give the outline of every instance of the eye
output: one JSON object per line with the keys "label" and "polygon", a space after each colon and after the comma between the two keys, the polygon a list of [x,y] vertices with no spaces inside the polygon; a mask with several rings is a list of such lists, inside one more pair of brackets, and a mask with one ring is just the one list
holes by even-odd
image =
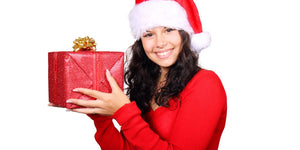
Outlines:
{"label": "eye", "polygon": [[171,32],[175,30],[176,29],[171,28],[167,28],[166,31],[167,32]]}
{"label": "eye", "polygon": [[142,36],[146,38],[146,37],[150,37],[154,34],[150,33],[146,33]]}

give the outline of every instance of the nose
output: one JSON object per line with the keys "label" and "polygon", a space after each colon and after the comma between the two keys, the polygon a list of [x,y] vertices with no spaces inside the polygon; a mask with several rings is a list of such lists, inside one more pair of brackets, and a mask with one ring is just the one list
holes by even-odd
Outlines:
{"label": "nose", "polygon": [[157,37],[156,42],[157,48],[164,48],[167,44],[167,42],[165,36],[162,34],[158,34]]}

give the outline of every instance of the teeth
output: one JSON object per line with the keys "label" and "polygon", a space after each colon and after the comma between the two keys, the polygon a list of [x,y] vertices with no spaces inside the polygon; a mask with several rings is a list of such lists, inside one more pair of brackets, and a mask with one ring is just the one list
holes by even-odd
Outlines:
{"label": "teeth", "polygon": [[165,52],[157,53],[157,55],[162,56],[168,55],[167,54],[171,51],[167,51]]}

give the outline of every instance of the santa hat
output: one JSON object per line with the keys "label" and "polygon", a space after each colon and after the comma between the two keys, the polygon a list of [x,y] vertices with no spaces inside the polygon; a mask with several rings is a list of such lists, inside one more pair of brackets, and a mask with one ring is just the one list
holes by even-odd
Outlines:
{"label": "santa hat", "polygon": [[129,20],[132,33],[135,39],[140,39],[142,35],[145,31],[154,27],[162,26],[174,28],[179,30],[183,30],[189,33],[191,37],[191,46],[193,51],[199,52],[203,49],[209,46],[210,42],[210,33],[202,31],[202,26],[197,8],[193,0],[136,0],[136,4],[129,14]]}

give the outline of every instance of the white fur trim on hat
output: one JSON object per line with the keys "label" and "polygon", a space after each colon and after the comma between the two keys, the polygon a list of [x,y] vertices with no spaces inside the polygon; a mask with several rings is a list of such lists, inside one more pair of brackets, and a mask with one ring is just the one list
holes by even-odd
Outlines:
{"label": "white fur trim on hat", "polygon": [[198,53],[200,53],[201,50],[206,48],[210,45],[211,41],[211,38],[210,33],[206,32],[202,32],[197,34],[192,35],[191,40],[191,46],[192,50]]}
{"label": "white fur trim on hat", "polygon": [[184,30],[190,34],[194,33],[192,28],[189,23],[185,9],[181,7],[178,3],[174,1],[164,0],[154,0],[150,1],[146,1],[136,5],[135,6],[131,11],[129,15],[129,18],[131,30],[133,35],[135,39],[140,39],[142,35],[145,31],[154,27],[162,26],[167,27],[168,27],[180,30]]}

